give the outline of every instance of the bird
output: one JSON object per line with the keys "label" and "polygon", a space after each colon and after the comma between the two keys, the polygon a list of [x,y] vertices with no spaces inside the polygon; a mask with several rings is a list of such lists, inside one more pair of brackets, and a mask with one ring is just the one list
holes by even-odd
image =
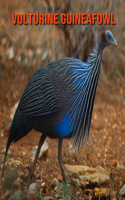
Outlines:
{"label": "bird", "polygon": [[77,153],[82,144],[84,139],[88,139],[90,128],[92,115],[95,96],[98,81],[101,67],[102,53],[105,47],[111,45],[117,46],[117,42],[113,35],[111,31],[107,30],[101,33],[101,36],[98,44],[98,48],[93,48],[93,50],[86,62],[82,62],[76,58],[70,57],[64,58],[53,62],[40,68],[31,78],[28,83],[23,93],[16,111],[13,119],[7,143],[4,161],[2,176],[3,178],[4,172],[6,159],[8,150],[12,142],[16,142],[25,136],[33,129],[40,132],[41,136],[39,142],[33,165],[30,171],[27,186],[28,187],[32,180],[36,164],[39,154],[41,148],[44,142],[47,137],[54,139],[54,138],[58,139],[58,159],[62,174],[64,183],[68,186],[66,177],[62,160],[62,148],[63,140],[67,138],[72,138],[72,150],[76,149]]}

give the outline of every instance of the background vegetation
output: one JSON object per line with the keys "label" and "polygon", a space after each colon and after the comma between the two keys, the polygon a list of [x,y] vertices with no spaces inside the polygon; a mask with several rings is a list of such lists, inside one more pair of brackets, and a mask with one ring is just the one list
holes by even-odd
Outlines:
{"label": "background vegetation", "polygon": [[[124,57],[125,51],[124,42],[123,42],[125,38],[124,33],[125,28],[124,21],[125,17],[124,10],[125,4],[124,0],[116,0],[112,1],[106,0],[88,0],[77,0],[79,1],[71,0],[39,0],[35,1],[31,0],[21,1],[6,1],[8,0],[3,1],[1,0],[0,5],[0,43],[1,63],[5,65],[6,67],[14,69],[14,64],[19,65],[19,68],[23,67],[21,66],[37,69],[44,65],[57,59],[63,58],[67,56],[76,57],[83,61],[85,61],[91,51],[93,46],[97,46],[100,36],[101,32],[107,29],[111,30],[116,38],[118,43],[118,49],[116,50],[109,48],[107,50],[104,54],[103,59],[104,71],[108,74],[113,74],[115,69],[118,69],[124,73]],[[98,25],[96,22],[95,25],[52,25],[13,25],[11,14],[14,13],[25,13],[26,15],[29,13],[59,13],[60,17],[62,13],[113,13],[116,25]],[[6,61],[13,59],[12,65]]]}

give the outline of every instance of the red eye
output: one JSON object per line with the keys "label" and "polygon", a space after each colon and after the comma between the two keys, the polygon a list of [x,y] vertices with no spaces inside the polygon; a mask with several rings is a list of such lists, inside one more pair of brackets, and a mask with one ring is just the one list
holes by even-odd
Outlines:
{"label": "red eye", "polygon": [[108,35],[108,39],[112,38],[110,37],[112,36]]}

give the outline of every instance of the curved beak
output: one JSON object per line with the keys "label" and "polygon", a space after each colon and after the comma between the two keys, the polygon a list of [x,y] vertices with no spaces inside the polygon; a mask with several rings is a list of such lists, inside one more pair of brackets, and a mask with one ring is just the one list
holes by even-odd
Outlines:
{"label": "curved beak", "polygon": [[114,40],[112,44],[116,47],[117,47],[117,42],[114,38]]}

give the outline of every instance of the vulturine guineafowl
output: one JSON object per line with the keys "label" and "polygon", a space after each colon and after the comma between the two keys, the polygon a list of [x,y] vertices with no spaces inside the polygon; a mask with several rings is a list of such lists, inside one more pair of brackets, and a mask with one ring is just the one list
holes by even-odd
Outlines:
{"label": "vulturine guineafowl", "polygon": [[64,182],[67,183],[62,161],[62,143],[64,138],[73,138],[72,150],[76,147],[76,151],[78,151],[83,142],[83,138],[88,138],[90,127],[93,107],[98,80],[100,72],[101,65],[102,53],[105,47],[112,44],[112,45],[117,46],[117,42],[110,31],[106,30],[105,32],[102,32],[100,40],[99,39],[98,49],[94,50],[87,62],[82,62],[75,58],[65,58],[51,63],[41,68],[32,76],[27,85],[22,96],[15,114],[12,124],[7,144],[4,162],[3,173],[4,173],[5,164],[7,153],[11,143],[16,142],[29,133],[33,128],[38,131],[42,133],[33,166],[31,170],[30,175],[28,181],[28,186],[32,178],[41,147],[43,144],[47,136],[50,138],[58,138],[58,158],[62,173]]}

